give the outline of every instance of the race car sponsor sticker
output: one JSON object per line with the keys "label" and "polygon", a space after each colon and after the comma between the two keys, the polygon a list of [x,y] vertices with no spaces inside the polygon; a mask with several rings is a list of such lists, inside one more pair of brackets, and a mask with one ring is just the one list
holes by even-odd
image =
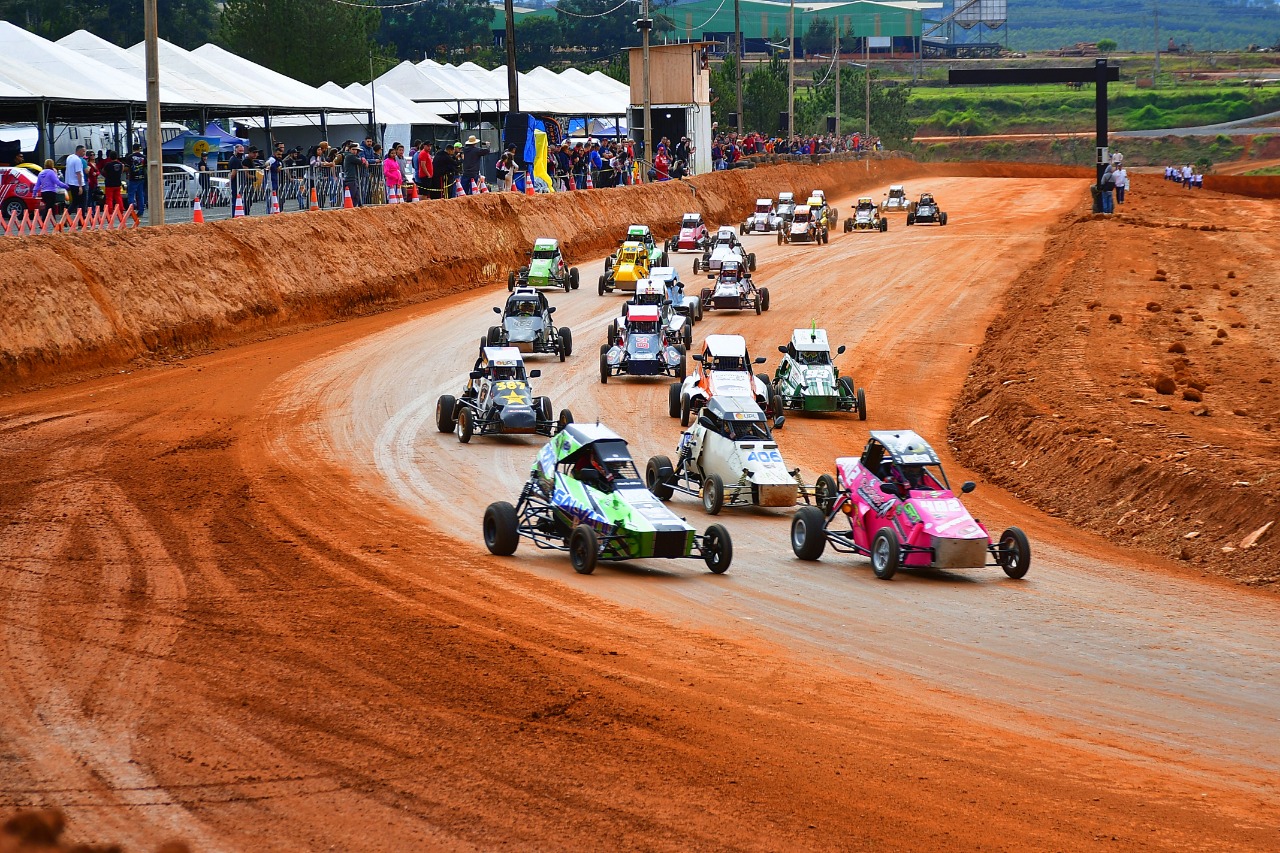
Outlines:
{"label": "race car sponsor sticker", "polygon": [[637,337],[636,342],[636,349],[646,350],[650,349],[650,342],[648,338],[644,337]]}

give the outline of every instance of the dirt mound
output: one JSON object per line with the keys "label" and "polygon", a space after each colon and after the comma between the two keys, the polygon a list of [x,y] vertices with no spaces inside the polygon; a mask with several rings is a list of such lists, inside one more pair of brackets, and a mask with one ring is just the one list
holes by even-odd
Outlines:
{"label": "dirt mound", "polygon": [[45,377],[124,364],[135,358],[204,351],[261,331],[367,313],[410,300],[436,297],[502,281],[539,235],[558,235],[570,257],[597,256],[611,247],[630,222],[646,222],[662,235],[673,233],[683,212],[698,210],[711,222],[735,222],[746,214],[757,197],[821,186],[833,195],[922,174],[1039,175],[1055,167],[990,164],[946,164],[923,166],[900,159],[804,166],[783,165],[716,173],[683,182],[529,198],[514,194],[490,194],[450,202],[330,211],[123,232],[61,235],[0,241],[0,309],[7,320],[0,328],[0,391]]}
{"label": "dirt mound", "polygon": [[1206,175],[1204,179],[1205,188],[1221,192],[1267,199],[1280,198],[1280,176],[1218,175]]}
{"label": "dirt mound", "polygon": [[[62,837],[66,829],[65,815],[58,809],[19,811],[0,825],[0,853],[121,853],[122,848],[112,844],[70,844],[63,841]],[[190,853],[190,848],[182,842],[168,842],[157,847],[157,853]]]}
{"label": "dirt mound", "polygon": [[1088,529],[1255,585],[1280,582],[1280,534],[1271,526],[1280,516],[1280,401],[1274,391],[1280,371],[1271,343],[1280,333],[1280,240],[1275,235],[1280,212],[1273,204],[1181,189],[1154,176],[1138,176],[1131,202],[1112,220],[1095,217],[1082,207],[1052,238],[1044,257],[1009,294],[1006,312],[991,326],[950,424],[951,438],[962,459],[1020,497]]}

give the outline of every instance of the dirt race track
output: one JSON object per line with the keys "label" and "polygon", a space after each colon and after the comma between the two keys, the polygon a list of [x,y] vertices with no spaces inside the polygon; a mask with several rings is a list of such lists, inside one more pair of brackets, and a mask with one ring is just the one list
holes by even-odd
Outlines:
{"label": "dirt race track", "polygon": [[[537,446],[533,440],[476,438],[468,446],[434,430],[435,397],[459,391],[503,288],[491,288],[115,376],[0,400],[4,495],[0,521],[0,806],[63,806],[74,837],[147,849],[177,837],[199,850],[721,850],[1272,850],[1280,848],[1280,632],[1274,595],[1211,577],[1042,513],[962,467],[947,443],[949,421],[966,399],[976,355],[1007,294],[1081,212],[1084,179],[944,177],[928,181],[951,217],[947,228],[905,228],[899,216],[886,234],[834,234],[828,246],[776,246],[771,238],[749,238],[773,304],[764,316],[709,313],[695,333],[740,332],[772,365],[791,330],[815,319],[851,350],[839,360],[867,390],[869,420],[792,417],[778,436],[783,455],[810,479],[861,448],[868,428],[911,427],[934,441],[953,480],[981,480],[966,504],[992,527],[1023,526],[1036,549],[1031,573],[907,571],[878,582],[864,560],[830,554],[814,565],[792,558],[787,513],[726,511],[736,557],[727,575],[712,576],[695,560],[600,567],[593,576],[575,576],[565,557],[522,547],[515,558],[489,557],[480,538],[480,514],[490,501],[515,498]],[[567,363],[541,359],[537,392],[630,438],[636,458],[673,451],[680,429],[666,414],[666,382],[597,379],[597,350],[623,297],[594,294],[601,259],[582,260],[583,290],[550,296],[576,343]],[[676,496],[674,506],[700,529],[709,522],[696,500]],[[966,459],[992,464],[962,439]],[[675,260],[688,282],[691,255]]]}

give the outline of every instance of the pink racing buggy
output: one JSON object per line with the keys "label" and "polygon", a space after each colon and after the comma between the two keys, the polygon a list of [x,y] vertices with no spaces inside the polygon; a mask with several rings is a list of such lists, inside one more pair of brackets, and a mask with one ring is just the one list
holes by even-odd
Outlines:
{"label": "pink racing buggy", "polygon": [[669,253],[684,251],[695,251],[702,252],[710,245],[711,237],[708,229],[704,222],[700,213],[685,213],[682,218],[681,227],[678,235],[669,239],[666,248]]}
{"label": "pink racing buggy", "polygon": [[[835,551],[869,556],[874,573],[879,579],[891,579],[899,568],[964,569],[998,565],[1011,578],[1024,578],[1030,566],[1031,552],[1027,537],[1018,527],[1010,527],[994,542],[985,527],[970,515],[950,487],[935,451],[915,431],[896,431],[872,431],[861,457],[836,459],[838,479],[824,473],[816,484],[818,506],[801,507],[792,520],[791,542],[795,555],[804,560],[818,560],[829,541]],[[960,490],[964,495],[974,491],[975,483],[965,481]],[[849,530],[836,523],[842,517],[848,518]]]}

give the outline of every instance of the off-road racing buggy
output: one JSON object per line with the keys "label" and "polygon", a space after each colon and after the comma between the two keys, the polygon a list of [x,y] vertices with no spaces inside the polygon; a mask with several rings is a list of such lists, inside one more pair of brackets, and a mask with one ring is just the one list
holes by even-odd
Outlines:
{"label": "off-road racing buggy", "polygon": [[501,316],[501,324],[489,328],[485,342],[488,347],[513,347],[524,353],[541,353],[557,355],[562,363],[572,352],[572,335],[570,329],[563,327],[556,328],[552,318],[556,308],[550,305],[543,293],[533,288],[521,287],[512,292],[503,307],[495,306],[493,310]]}
{"label": "off-road racing buggy", "polygon": [[801,242],[825,243],[829,242],[829,233],[825,220],[821,219],[808,205],[798,205],[795,210],[789,226],[778,232],[778,244],[786,243]]}
{"label": "off-road racing buggy", "polygon": [[823,190],[812,190],[808,199],[807,203],[822,219],[827,226],[829,227],[838,223],[838,213],[836,208],[828,204]]}
{"label": "off-road racing buggy", "polygon": [[748,271],[756,270],[756,255],[747,251],[732,228],[725,226],[718,230],[713,242],[701,259],[695,258],[693,262],[693,274],[703,272],[709,277],[713,277],[725,261],[734,260],[741,262]]}
{"label": "off-road racing buggy", "polygon": [[437,400],[436,421],[438,430],[443,433],[456,431],[461,444],[469,442],[473,435],[511,434],[535,434],[550,436],[573,420],[572,413],[566,409],[561,411],[558,419],[554,419],[549,397],[534,397],[527,379],[539,377],[541,371],[533,370],[526,375],[521,353],[513,347],[502,348],[483,346],[462,397],[443,395]]}
{"label": "off-road racing buggy", "polygon": [[[810,412],[856,412],[861,420],[865,420],[867,414],[864,389],[856,388],[850,376],[840,376],[838,367],[833,364],[826,331],[815,327],[807,329],[795,329],[788,345],[777,347],[784,356],[776,369],[771,390],[780,398],[783,409]],[[837,355],[845,353],[845,347],[841,346],[836,350]]]}
{"label": "off-road racing buggy", "polygon": [[[715,516],[724,507],[756,506],[769,507],[790,507],[799,502],[809,503],[816,493],[801,481],[799,469],[787,469],[764,414],[752,399],[718,396],[710,399],[695,422],[683,434],[677,449],[675,464],[666,456],[653,456],[646,465],[646,484],[657,497],[667,501],[675,491],[701,498],[706,512]],[[774,424],[780,427],[783,419],[780,415]]]}
{"label": "off-road racing buggy", "polygon": [[[685,213],[682,218],[680,231],[677,236],[670,238],[665,245],[667,252],[694,251],[703,252],[711,242],[711,235],[700,213]],[[655,265],[662,266],[663,262]]]}
{"label": "off-road racing buggy", "polygon": [[882,213],[905,213],[910,210],[911,204],[908,199],[903,185],[891,185],[882,205]]}
{"label": "off-road racing buggy", "polygon": [[[835,551],[869,556],[876,577],[889,580],[899,568],[963,569],[997,565],[1011,578],[1023,578],[1031,565],[1031,550],[1027,537],[1018,527],[1009,527],[994,541],[984,526],[968,513],[950,487],[935,451],[917,434],[908,430],[872,432],[861,457],[837,458],[837,478],[824,474],[818,482],[819,506],[801,508],[792,520],[791,543],[797,558],[817,561],[829,541]],[[967,481],[960,490],[967,495],[976,487]]]}
{"label": "off-road racing buggy", "polygon": [[682,344],[664,334],[659,308],[654,305],[631,306],[625,315],[622,324],[614,326],[616,336],[612,342],[600,346],[600,383],[607,383],[610,377],[618,375],[641,376],[671,376],[683,380],[686,374],[686,351]]}
{"label": "off-road racing buggy", "polygon": [[739,260],[725,260],[722,264],[713,287],[702,288],[700,296],[702,310],[754,310],[757,315],[769,309],[769,288],[757,288],[748,272],[742,269]]}
{"label": "off-road racing buggy", "polygon": [[[657,244],[648,225],[633,225],[628,227],[627,236],[619,244],[619,251],[629,243],[639,243],[644,246],[649,266],[666,266],[669,262],[665,246]],[[607,274],[618,261],[618,251],[605,259],[605,271]]]}
{"label": "off-road racing buggy", "polygon": [[844,220],[844,231],[848,233],[855,230],[866,230],[886,232],[888,228],[888,219],[881,216],[880,210],[871,197],[860,197],[857,201],[852,215]]}
{"label": "off-road racing buggy", "polygon": [[700,297],[685,294],[684,286],[679,277],[675,267],[655,267],[650,269],[650,280],[658,284],[664,288],[667,300],[671,303],[673,310],[688,317],[695,323],[703,318]]}
{"label": "off-road racing buggy", "polygon": [[946,213],[942,211],[931,193],[923,193],[907,215],[907,225],[934,224],[945,226],[948,220]]}
{"label": "off-road racing buggy", "polygon": [[655,307],[659,313],[661,328],[666,346],[680,344],[687,349],[692,343],[692,320],[685,314],[677,312],[667,297],[667,293],[661,284],[651,279],[645,279],[637,283],[635,294],[632,298],[623,304],[622,316],[611,323],[605,341],[612,344],[617,338],[623,325],[632,309],[639,306]]}
{"label": "off-road racing buggy", "polygon": [[612,258],[614,262],[606,265],[606,273],[600,277],[598,285],[599,296],[611,292],[615,289],[626,291],[634,291],[637,281],[648,278],[651,265],[648,252],[642,242],[631,241],[623,244]]}
{"label": "off-road racing buggy", "polygon": [[669,416],[680,418],[681,426],[688,427],[692,416],[706,405],[707,401],[717,395],[751,399],[771,418],[781,414],[781,400],[769,397],[771,392],[767,374],[752,375],[751,366],[765,363],[766,359],[760,356],[753,361],[748,355],[745,339],[739,335],[710,335],[705,338],[703,352],[691,356],[698,365],[682,383],[673,383],[669,389]]}
{"label": "off-road racing buggy", "polygon": [[572,268],[568,266],[563,257],[557,240],[552,238],[537,238],[531,251],[529,264],[508,274],[508,290],[513,291],[518,287],[551,287],[562,288],[566,292],[579,287],[579,273],[576,267]]}
{"label": "off-road racing buggy", "polygon": [[781,226],[782,221],[770,199],[762,198],[756,200],[755,210],[740,226],[739,230],[741,235],[776,232]]}
{"label": "off-road racing buggy", "polygon": [[776,212],[780,219],[779,230],[785,230],[788,226],[794,214],[796,206],[793,193],[787,192],[780,193],[776,207]]}
{"label": "off-road racing buggy", "polygon": [[724,573],[732,562],[732,545],[728,531],[720,524],[711,524],[702,535],[669,510],[645,487],[622,437],[600,424],[572,424],[557,433],[538,453],[516,505],[503,501],[490,504],[484,514],[483,531],[486,547],[497,556],[513,555],[522,536],[539,548],[567,551],[574,570],[581,574],[592,574],[599,560],[614,561],[654,558],[701,558],[713,573]]}

